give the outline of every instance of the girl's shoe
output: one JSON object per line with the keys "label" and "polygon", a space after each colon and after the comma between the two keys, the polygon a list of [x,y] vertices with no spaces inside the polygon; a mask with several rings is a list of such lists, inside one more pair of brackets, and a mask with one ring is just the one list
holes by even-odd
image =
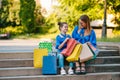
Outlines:
{"label": "girl's shoe", "polygon": [[71,75],[75,73],[74,72],[72,69],[69,69],[68,71],[68,75],[69,74]]}
{"label": "girl's shoe", "polygon": [[65,75],[66,73],[66,71],[64,69],[60,71],[61,76],[62,75]]}

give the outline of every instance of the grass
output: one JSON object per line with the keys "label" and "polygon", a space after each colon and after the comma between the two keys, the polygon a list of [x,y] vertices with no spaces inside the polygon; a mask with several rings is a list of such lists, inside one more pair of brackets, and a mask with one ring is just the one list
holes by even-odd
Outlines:
{"label": "grass", "polygon": [[[36,34],[30,34],[16,35],[11,35],[11,39],[35,39],[48,38],[54,40],[55,40],[56,36],[60,33],[58,29],[58,27],[54,27],[54,28],[49,29],[47,33],[48,34],[40,34],[42,33]],[[96,37],[98,37],[97,40],[99,42],[120,42],[120,29],[116,29],[118,30],[114,30],[112,36],[111,34],[107,35],[107,38],[99,38],[99,36]],[[22,34],[22,32],[24,29],[24,27],[23,26],[19,26],[14,28],[11,26],[10,26],[6,28],[5,29],[4,31],[1,27],[0,30],[1,31],[11,32],[17,34]],[[71,34],[72,29],[69,29],[68,32],[68,34]]]}
{"label": "grass", "polygon": [[100,42],[120,42],[120,35],[117,36],[105,38],[97,38],[97,41]]}
{"label": "grass", "polygon": [[[10,37],[13,39],[37,39],[46,38],[50,39],[55,40],[55,38],[58,33],[54,33],[50,34],[51,33],[47,34],[32,34],[28,35],[30,34],[22,35],[18,35]],[[100,42],[120,42],[120,35],[117,36],[105,38],[97,38],[97,41]]]}
{"label": "grass", "polygon": [[53,39],[54,40],[57,34],[24,34],[26,35],[21,35],[11,36],[11,39],[37,39],[46,38]]}

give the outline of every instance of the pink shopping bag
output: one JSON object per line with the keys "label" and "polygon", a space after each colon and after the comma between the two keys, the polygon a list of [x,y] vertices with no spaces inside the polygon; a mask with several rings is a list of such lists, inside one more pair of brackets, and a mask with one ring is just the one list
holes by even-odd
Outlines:
{"label": "pink shopping bag", "polygon": [[70,56],[70,55],[72,52],[74,48],[77,43],[77,41],[75,39],[71,38],[70,38],[67,43],[67,47],[61,52],[64,56]]}

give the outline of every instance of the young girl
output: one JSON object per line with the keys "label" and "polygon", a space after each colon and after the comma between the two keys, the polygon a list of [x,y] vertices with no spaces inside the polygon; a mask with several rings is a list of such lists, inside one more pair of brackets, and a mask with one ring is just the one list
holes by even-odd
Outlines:
{"label": "young girl", "polygon": [[[71,36],[65,33],[68,31],[68,24],[65,22],[60,22],[58,23],[59,27],[60,33],[61,34],[57,35],[56,40],[56,48],[58,51],[57,58],[58,56],[59,64],[60,69],[61,67],[60,74],[62,75],[66,74],[66,72],[64,68],[64,57],[62,53],[61,55],[61,51],[67,47],[67,44],[66,44],[69,38],[71,38]],[[73,69],[72,71],[73,63],[69,63],[69,67],[68,74],[74,74]]]}
{"label": "young girl", "polygon": [[[89,17],[86,15],[82,15],[79,20],[79,26],[76,26],[73,31],[72,33],[72,37],[78,41],[79,42],[83,44],[87,42],[92,44],[95,48],[97,47],[96,40],[96,35],[93,29],[91,28],[90,23]],[[74,72],[79,73],[86,73],[85,64],[85,62],[81,63],[80,62],[80,66],[78,62],[76,62],[76,71]]]}

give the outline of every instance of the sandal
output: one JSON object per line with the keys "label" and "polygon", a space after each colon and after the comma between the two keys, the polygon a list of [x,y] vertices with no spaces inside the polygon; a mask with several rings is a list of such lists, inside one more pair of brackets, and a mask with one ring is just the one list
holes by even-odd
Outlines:
{"label": "sandal", "polygon": [[80,66],[76,66],[75,73],[76,74],[81,74]]}
{"label": "sandal", "polygon": [[81,66],[81,74],[86,74],[86,70],[85,66]]}

